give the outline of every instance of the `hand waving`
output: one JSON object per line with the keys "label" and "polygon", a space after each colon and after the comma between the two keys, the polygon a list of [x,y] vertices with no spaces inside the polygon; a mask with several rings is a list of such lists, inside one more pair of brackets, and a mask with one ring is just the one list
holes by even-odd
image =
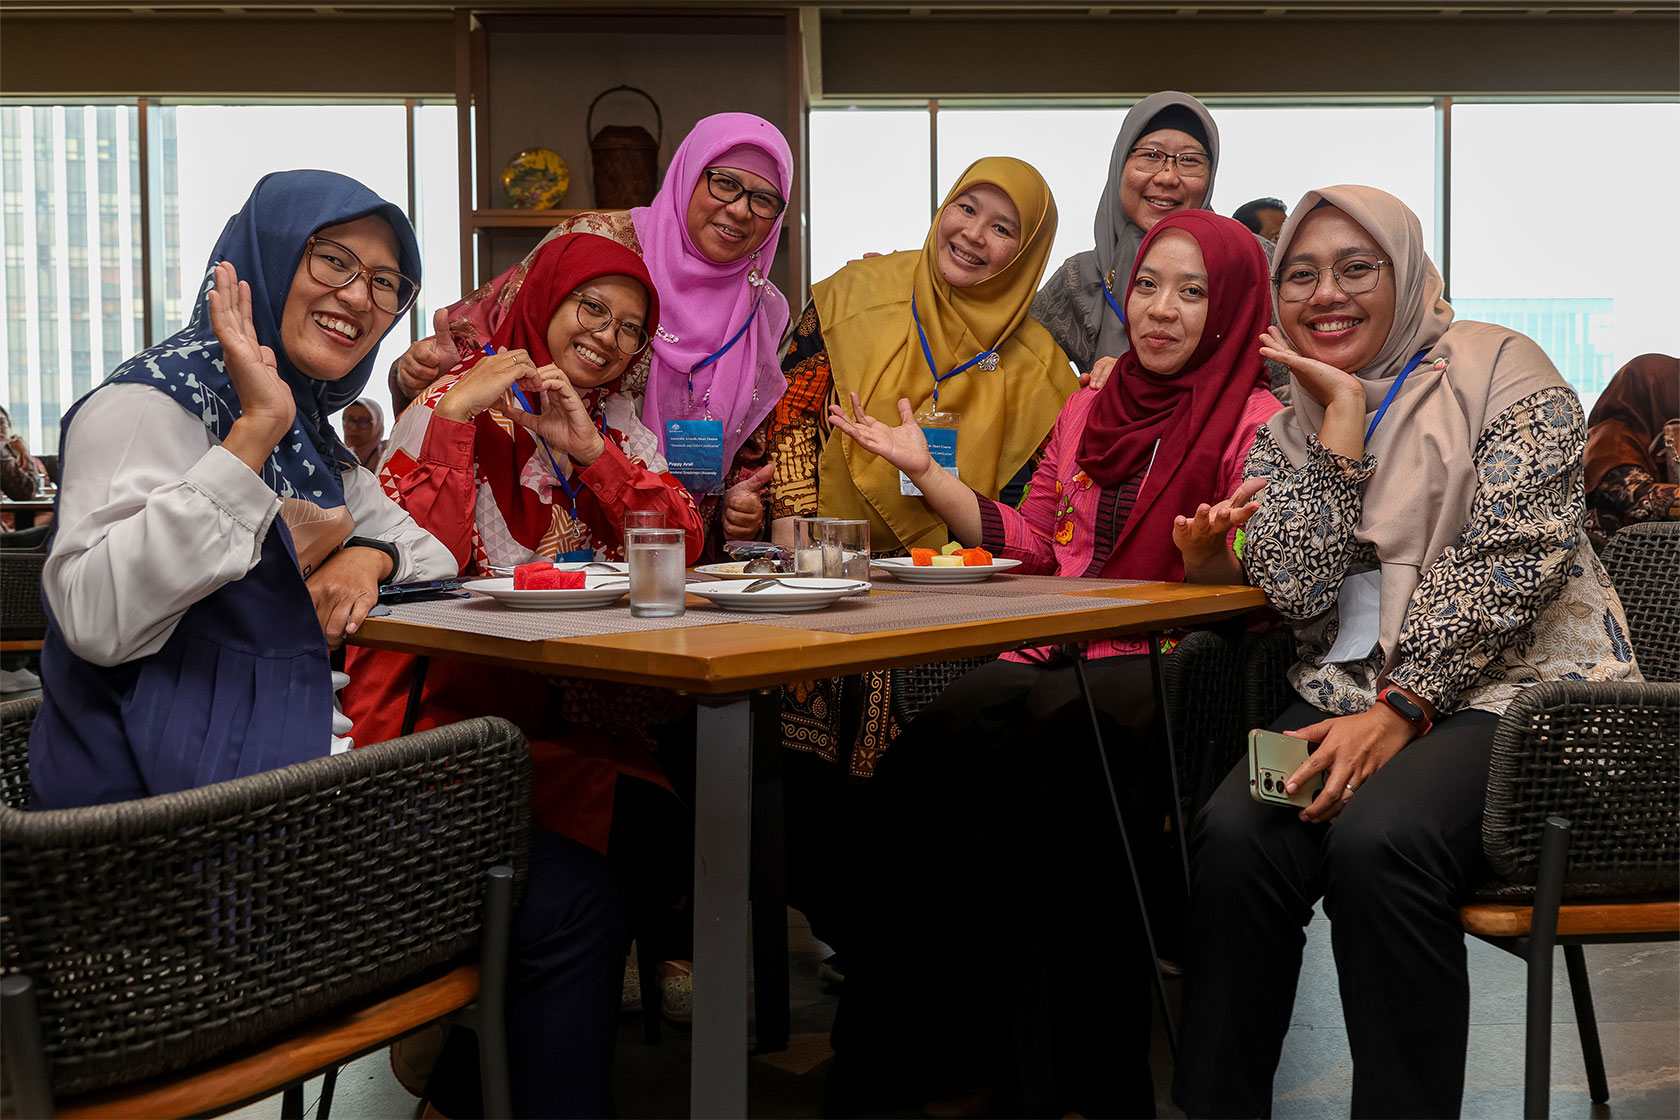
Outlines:
{"label": "hand waving", "polygon": [[890,426],[869,415],[864,409],[856,392],[850,394],[853,418],[848,418],[843,407],[838,403],[831,405],[829,419],[834,426],[851,438],[862,448],[883,458],[914,480],[934,467],[925,436],[916,421],[908,400],[901,397],[897,403],[902,425]]}
{"label": "hand waving", "polygon": [[230,428],[223,445],[260,472],[262,463],[293,424],[297,407],[290,388],[279,374],[273,350],[259,341],[254,324],[249,284],[239,280],[233,263],[224,261],[215,266],[214,284],[207,301],[212,329],[222,347],[223,360],[233,388],[238,397],[241,415]]}

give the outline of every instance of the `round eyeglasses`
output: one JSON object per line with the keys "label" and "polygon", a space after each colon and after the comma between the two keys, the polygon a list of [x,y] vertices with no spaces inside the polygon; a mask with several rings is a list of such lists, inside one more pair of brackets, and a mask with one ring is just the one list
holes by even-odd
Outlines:
{"label": "round eyeglasses", "polygon": [[649,344],[650,336],[643,326],[613,316],[609,308],[597,300],[581,292],[573,292],[572,296],[577,302],[576,313],[579,324],[591,333],[596,332],[616,323],[614,338],[617,349],[623,354],[633,357],[641,353]]}
{"label": "round eyeglasses", "polygon": [[1145,169],[1152,175],[1161,172],[1170,160],[1181,177],[1188,179],[1202,179],[1208,176],[1211,166],[1211,160],[1207,154],[1198,152],[1169,153],[1154,148],[1138,147],[1130,150],[1129,157],[1134,164]]}
{"label": "round eyeglasses", "polygon": [[1324,272],[1330,272],[1338,288],[1347,295],[1361,294],[1375,288],[1379,281],[1382,268],[1392,263],[1385,260],[1356,257],[1343,260],[1334,265],[1316,267],[1304,264],[1287,264],[1272,281],[1278,290],[1280,299],[1285,302],[1303,302],[1313,297],[1321,284]]}
{"label": "round eyeglasses", "polygon": [[755,216],[764,219],[774,219],[786,209],[787,201],[774,192],[750,190],[736,178],[726,172],[708,168],[705,173],[709,193],[717,200],[726,203],[732,203],[746,195],[750,212]]}
{"label": "round eyeglasses", "polygon": [[344,288],[360,277],[366,277],[371,300],[378,309],[392,315],[399,315],[411,305],[420,288],[420,284],[393,268],[367,268],[353,251],[339,243],[319,236],[312,236],[306,244],[305,251],[309,275],[318,282],[334,289]]}

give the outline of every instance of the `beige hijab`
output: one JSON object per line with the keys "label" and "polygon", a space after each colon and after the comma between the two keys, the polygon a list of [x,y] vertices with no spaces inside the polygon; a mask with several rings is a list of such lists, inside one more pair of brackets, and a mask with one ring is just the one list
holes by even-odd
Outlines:
{"label": "beige hijab", "polygon": [[[936,366],[947,371],[985,350],[997,349],[1000,360],[996,370],[971,369],[941,384],[939,409],[961,414],[956,457],[960,479],[976,491],[994,498],[1038,447],[1078,384],[1061,349],[1028,312],[1054,240],[1058,216],[1048,184],[1030,164],[1008,157],[986,157],[969,166],[947,195],[940,212],[962,192],[979,183],[994,183],[1012,199],[1021,216],[1020,249],[999,273],[962,290],[946,284],[936,265],[938,215],[921,251],[860,260],[811,287],[838,399],[849,408],[849,393],[857,392],[867,412],[888,424],[900,424],[896,401],[906,397],[918,411],[931,400],[934,383],[911,311],[912,296]],[[819,456],[819,508],[824,515],[869,519],[874,550],[943,545],[948,529],[920,497],[901,495],[898,468],[836,433]]]}
{"label": "beige hijab", "polygon": [[[1299,223],[1322,201],[1341,209],[1370,233],[1391,264],[1396,290],[1395,318],[1383,347],[1366,368],[1352,372],[1364,385],[1369,420],[1413,354],[1427,352],[1408,378],[1365,448],[1375,459],[1375,470],[1366,483],[1356,539],[1373,544],[1382,568],[1380,627],[1385,679],[1397,664],[1401,628],[1422,572],[1461,538],[1479,480],[1473,450],[1484,427],[1514,403],[1541,390],[1567,384],[1539,346],[1521,334],[1490,324],[1457,320],[1443,297],[1443,279],[1425,252],[1420,220],[1402,201],[1380,190],[1363,186],[1337,186],[1308,192],[1294,207],[1279,236],[1274,261],[1285,261]],[[1326,412],[1292,376],[1293,405],[1268,422],[1275,441],[1295,466],[1307,461],[1307,436],[1319,432]]]}

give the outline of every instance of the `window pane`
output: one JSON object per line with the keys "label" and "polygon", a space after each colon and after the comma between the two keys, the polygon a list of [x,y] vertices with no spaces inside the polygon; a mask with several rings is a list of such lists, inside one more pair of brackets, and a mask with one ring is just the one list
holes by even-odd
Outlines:
{"label": "window pane", "polygon": [[927,109],[840,109],[812,109],[809,120],[810,274],[813,281],[828,277],[846,263],[868,252],[884,253],[921,247],[926,235],[931,207],[929,179],[929,126]]}
{"label": "window pane", "polygon": [[[1537,340],[1590,408],[1611,375],[1625,362],[1647,351],[1680,354],[1680,271],[1673,266],[1680,253],[1680,217],[1662,187],[1680,181],[1680,106],[1669,104],[1594,104],[1470,105],[1454,104],[1452,303],[1462,317],[1501,323]],[[1564,185],[1570,154],[1588,157],[1592,170],[1603,174],[1607,158],[1633,162],[1614,177],[1623,183],[1644,185],[1633,196],[1645,203],[1619,223],[1613,218],[1633,205],[1619,189],[1601,213],[1611,221],[1593,221]]]}
{"label": "window pane", "polygon": [[[280,169],[319,168],[351,176],[396,205],[407,208],[406,109],[401,105],[182,105],[164,109],[162,133],[175,152],[164,151],[166,220],[173,204],[175,219],[165,232],[165,266],[171,269],[165,311],[167,332],[178,330],[190,309],[212,249],[228,218],[239,210],[261,176]],[[369,389],[382,395],[383,372],[413,339],[406,315],[381,345]]]}
{"label": "window pane", "polygon": [[4,224],[4,258],[0,268],[0,298],[6,306],[0,350],[5,356],[4,396],[14,424],[34,454],[57,454],[61,412],[139,346],[144,334],[138,196],[137,110],[131,106],[95,105],[42,106],[0,105],[0,219]]}
{"label": "window pane", "polygon": [[[460,292],[459,183],[455,108],[453,104],[418,105],[416,112],[417,229],[424,268],[422,290],[417,302],[419,335],[430,335],[433,312],[458,300],[464,293]],[[384,400],[383,384],[388,361],[378,368],[370,388]]]}

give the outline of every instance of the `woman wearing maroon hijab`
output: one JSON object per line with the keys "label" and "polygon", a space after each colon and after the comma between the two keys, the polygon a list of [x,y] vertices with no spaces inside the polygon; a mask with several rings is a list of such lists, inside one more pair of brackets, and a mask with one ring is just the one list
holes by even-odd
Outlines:
{"label": "woman wearing maroon hijab", "polygon": [[[1144,642],[1124,638],[1010,654],[959,679],[914,721],[881,766],[871,840],[876,885],[859,914],[835,1036],[835,1093],[874,1108],[976,1087],[1007,1092],[999,1114],[1150,1115],[1154,1100],[1146,1057],[1151,1013],[1136,905],[1112,877],[1124,859],[1072,664],[1083,658],[1107,741],[1139,763],[1119,775],[1123,797],[1156,806],[1145,762],[1155,705]],[[1194,210],[1163,219],[1145,237],[1125,293],[1130,346],[1107,383],[1068,400],[1019,511],[980,496],[932,462],[906,404],[898,428],[834,408],[834,427],[905,472],[958,540],[1024,563],[1018,572],[1173,581],[1186,576],[1173,536],[1175,516],[1238,493],[1245,456],[1259,426],[1282,406],[1271,393],[1256,341],[1271,319],[1266,260],[1250,232],[1229,218]]]}

